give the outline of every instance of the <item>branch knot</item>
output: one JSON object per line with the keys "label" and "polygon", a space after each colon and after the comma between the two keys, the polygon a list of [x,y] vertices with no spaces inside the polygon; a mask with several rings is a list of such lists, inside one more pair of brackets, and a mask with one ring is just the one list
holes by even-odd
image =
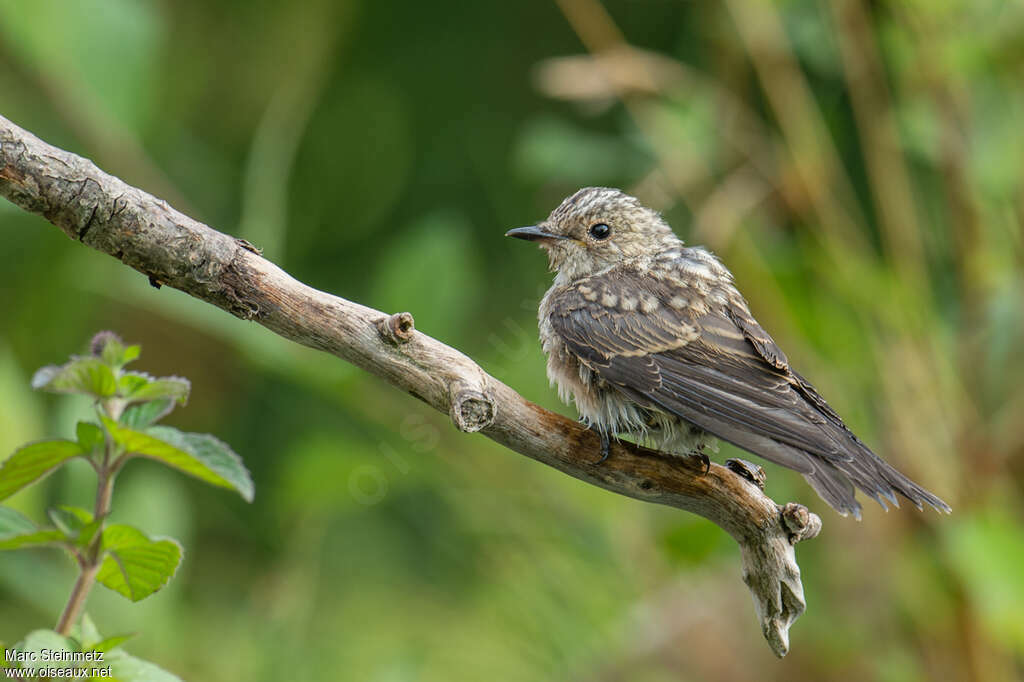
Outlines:
{"label": "branch knot", "polygon": [[791,544],[817,536],[821,529],[822,523],[819,516],[811,512],[804,506],[791,502],[783,506],[780,510],[782,524],[788,533],[788,537]]}
{"label": "branch knot", "polygon": [[413,316],[408,312],[401,312],[379,319],[377,323],[378,332],[384,340],[394,345],[406,343],[412,339],[415,330]]}
{"label": "branch knot", "polygon": [[491,425],[494,421],[497,411],[497,407],[493,397],[481,391],[466,386],[463,382],[457,381],[451,387],[452,396],[450,412],[450,416],[457,429],[463,432],[474,432],[479,431]]}

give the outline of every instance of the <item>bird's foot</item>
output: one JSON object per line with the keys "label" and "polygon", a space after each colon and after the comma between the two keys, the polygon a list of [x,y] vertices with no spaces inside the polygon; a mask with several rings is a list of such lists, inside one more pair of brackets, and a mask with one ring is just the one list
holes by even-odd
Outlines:
{"label": "bird's foot", "polygon": [[606,432],[600,432],[600,436],[601,442],[600,446],[601,458],[594,464],[602,464],[610,457],[610,435]]}
{"label": "bird's foot", "polygon": [[587,423],[581,416],[579,422],[585,425],[587,429],[596,432],[600,439],[600,451],[601,455],[600,459],[593,463],[595,465],[603,464],[610,456],[610,444],[611,438],[608,432],[602,430],[597,428],[593,425]]}
{"label": "bird's foot", "polygon": [[710,471],[710,467],[711,461],[707,454],[704,451],[704,444],[699,444],[693,451],[691,455],[698,458],[703,466],[704,470],[702,474],[707,475]]}

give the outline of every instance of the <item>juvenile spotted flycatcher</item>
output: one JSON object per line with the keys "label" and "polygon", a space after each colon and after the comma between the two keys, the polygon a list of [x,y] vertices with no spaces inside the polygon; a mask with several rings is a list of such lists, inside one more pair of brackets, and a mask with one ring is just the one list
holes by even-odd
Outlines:
{"label": "juvenile spotted flycatcher", "polygon": [[854,435],[810,383],[791,368],[785,354],[752,316],[730,273],[713,254],[700,247],[686,247],[657,213],[615,188],[584,188],[567,198],[541,224],[509,230],[506,235],[536,242],[547,251],[551,269],[557,273],[539,308],[540,339],[547,356],[547,373],[563,401],[574,400],[583,422],[602,436],[602,461],[607,457],[609,437],[624,433],[678,455],[697,452],[716,437],[801,473],[821,497],[841,514],[861,517],[855,486],[885,507],[885,499],[897,506],[896,492],[920,507],[925,503],[945,512],[950,507],[882,460]]}

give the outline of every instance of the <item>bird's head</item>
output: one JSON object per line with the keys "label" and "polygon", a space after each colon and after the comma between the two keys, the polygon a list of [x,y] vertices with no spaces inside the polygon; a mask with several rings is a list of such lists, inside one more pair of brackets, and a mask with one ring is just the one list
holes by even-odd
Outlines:
{"label": "bird's head", "polygon": [[566,199],[543,221],[536,225],[509,230],[506,235],[536,242],[548,252],[551,269],[558,272],[560,277],[570,281],[591,275],[624,261],[655,253],[680,243],[657,212],[642,205],[638,199],[612,188],[588,187],[580,190]]}

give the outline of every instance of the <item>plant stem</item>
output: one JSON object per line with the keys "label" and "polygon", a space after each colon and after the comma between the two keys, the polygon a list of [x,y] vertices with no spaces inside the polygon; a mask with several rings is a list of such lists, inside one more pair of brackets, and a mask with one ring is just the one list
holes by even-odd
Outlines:
{"label": "plant stem", "polygon": [[81,570],[56,627],[56,631],[63,636],[68,636],[71,626],[78,621],[84,608],[88,596],[94,584],[100,566],[102,555],[101,551],[103,530],[102,522],[110,512],[113,485],[116,474],[115,468],[110,461],[109,453],[106,453],[103,463],[99,468],[96,500],[94,510],[94,518],[102,521],[101,525],[89,547],[83,553],[79,562]]}
{"label": "plant stem", "polygon": [[[105,461],[98,478],[98,483],[97,496],[94,511],[94,519],[105,519],[110,511],[114,479],[116,474],[113,470],[113,463]],[[99,544],[94,539],[94,544]],[[96,537],[100,538],[99,532]]]}
{"label": "plant stem", "polygon": [[67,603],[55,628],[58,633],[64,636],[68,636],[72,625],[79,619],[89,593],[95,581],[95,577],[99,567],[98,564],[83,565]]}

